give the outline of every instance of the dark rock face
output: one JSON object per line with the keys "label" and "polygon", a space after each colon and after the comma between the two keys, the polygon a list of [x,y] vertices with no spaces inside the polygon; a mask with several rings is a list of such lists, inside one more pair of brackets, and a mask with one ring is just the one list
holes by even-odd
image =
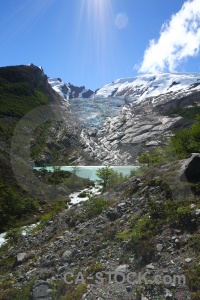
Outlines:
{"label": "dark rock face", "polygon": [[93,93],[93,91],[89,89],[90,90],[88,90],[84,93],[82,93],[82,97],[85,98],[89,98]]}
{"label": "dark rock face", "polygon": [[[85,90],[85,87],[85,86],[78,87],[71,84],[69,84],[70,92],[69,99],[76,98],[78,98],[80,93],[82,93],[82,98],[89,98],[93,93],[94,92],[90,90]],[[84,93],[84,89],[85,91]]]}
{"label": "dark rock face", "polygon": [[183,165],[180,172],[180,179],[183,181],[187,179],[188,182],[192,182],[195,183],[200,182],[200,154],[196,153],[194,153],[190,158],[186,160],[186,161]]}

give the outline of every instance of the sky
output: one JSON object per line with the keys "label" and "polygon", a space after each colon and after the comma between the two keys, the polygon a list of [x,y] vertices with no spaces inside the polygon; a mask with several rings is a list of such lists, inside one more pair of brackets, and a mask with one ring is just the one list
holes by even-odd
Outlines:
{"label": "sky", "polygon": [[57,0],[0,0],[0,66],[27,64],[32,63],[43,68],[48,77],[55,78],[59,77],[64,81],[79,86],[83,85],[87,88],[94,90],[119,78],[133,77],[145,73],[170,72],[200,72],[200,0],[165,0]]}

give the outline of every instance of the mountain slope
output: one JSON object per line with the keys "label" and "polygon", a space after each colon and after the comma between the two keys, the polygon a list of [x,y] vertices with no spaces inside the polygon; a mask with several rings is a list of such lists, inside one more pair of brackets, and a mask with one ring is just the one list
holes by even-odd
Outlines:
{"label": "mountain slope", "polygon": [[90,97],[95,93],[89,89],[86,89],[85,86],[78,87],[73,85],[69,83],[65,83],[59,78],[49,78],[48,81],[49,83],[52,87],[63,99],[68,100],[74,98],[88,98]]}
{"label": "mountain slope", "polygon": [[147,147],[152,147],[165,144],[168,137],[172,135],[172,131],[192,124],[187,116],[193,115],[192,120],[195,114],[200,113],[200,74],[162,74],[154,75],[150,74],[131,78],[117,80],[113,83],[107,85],[97,91],[89,106],[89,99],[86,108],[84,108],[84,100],[78,99],[71,104],[71,108],[80,112],[82,122],[87,124],[87,128],[83,130],[81,135],[85,145],[85,151],[90,153],[91,157],[97,157],[102,163],[118,165],[129,164],[135,164],[138,153]]}
{"label": "mountain slope", "polygon": [[[67,165],[78,159],[84,161],[87,155],[83,153],[82,146],[79,140],[81,129],[78,121],[69,108],[67,104],[51,87],[48,82],[47,77],[41,69],[33,65],[28,66],[20,65],[0,68],[0,167],[1,171],[0,178],[0,232],[14,226],[24,218],[30,221],[34,214],[38,214],[34,201],[42,192],[39,187],[35,186],[37,194],[34,198],[24,189],[18,184],[20,176],[22,176],[23,181],[27,186],[32,184],[32,179],[27,175],[23,175],[22,166],[28,170],[35,165],[41,166],[46,164],[53,165]],[[19,174],[13,173],[13,159],[21,164],[19,168]],[[25,156],[26,148],[29,154],[28,158]],[[19,133],[19,127],[21,123],[21,130]],[[57,113],[58,118],[53,118]],[[15,150],[13,147],[13,140],[15,146]]]}

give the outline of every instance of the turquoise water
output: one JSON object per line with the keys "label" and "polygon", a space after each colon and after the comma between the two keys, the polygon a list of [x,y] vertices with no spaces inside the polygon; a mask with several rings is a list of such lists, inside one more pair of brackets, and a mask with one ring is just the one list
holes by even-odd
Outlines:
{"label": "turquoise water", "polygon": [[[106,167],[104,166],[76,166],[77,170],[76,175],[82,178],[87,178],[91,180],[97,180],[99,179],[97,175],[96,176],[96,171],[100,168]],[[136,166],[111,166],[112,169],[124,175],[129,175],[130,171],[132,170],[136,170],[140,167]],[[61,170],[73,172],[74,168],[73,166],[61,166]],[[45,169],[50,172],[53,172],[54,170],[52,166],[45,167]],[[37,167],[33,168],[37,170],[43,169],[39,167]]]}

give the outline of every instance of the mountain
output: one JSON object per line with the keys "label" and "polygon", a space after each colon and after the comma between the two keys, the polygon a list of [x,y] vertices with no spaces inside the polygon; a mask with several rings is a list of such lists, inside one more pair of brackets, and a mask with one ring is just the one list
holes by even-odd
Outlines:
{"label": "mountain", "polygon": [[[167,98],[170,97],[179,97],[188,95],[194,92],[199,90],[200,80],[200,73],[161,73],[159,74],[148,74],[131,78],[118,79],[111,83],[104,86],[95,92],[95,97],[105,98],[110,97],[116,97],[120,96],[125,97],[128,99],[131,98],[131,101],[140,101],[144,100],[148,98],[152,99],[154,102],[159,101],[163,98],[164,100],[164,94]],[[162,98],[160,97],[162,94]]]}
{"label": "mountain", "polygon": [[[188,148],[183,158],[194,152],[200,152],[200,119],[194,120],[200,113],[200,87],[198,74],[171,74],[145,75],[129,79],[120,79],[98,90],[88,98],[72,98],[76,95],[83,95],[84,87],[72,89],[72,85],[64,84],[61,79],[48,79],[41,68],[32,65],[0,68],[0,233],[7,231],[7,241],[0,249],[0,300],[107,299],[158,299],[195,300],[200,299],[199,280],[200,276],[199,261],[200,239],[199,224],[200,208],[199,201],[200,190],[199,179],[200,153],[193,154],[189,159],[179,159],[175,152],[157,146],[169,145],[169,137],[174,135],[177,150]],[[120,165],[137,164],[138,154],[143,164],[138,173],[133,172],[127,177],[116,173],[108,167],[99,169],[104,184],[97,192],[96,196],[91,194],[94,184],[87,179],[84,180],[76,176],[78,165]],[[58,165],[74,165],[73,173],[61,171]],[[54,165],[54,172],[48,172],[44,167],[39,172],[32,167]],[[84,200],[87,195],[90,200],[71,205],[69,203],[71,199],[77,198]],[[22,225],[33,224],[38,226],[31,231],[21,229]],[[163,151],[169,151],[168,160],[162,161]],[[95,282],[97,272],[102,272],[102,280]],[[78,280],[73,284],[67,284],[66,280]],[[140,155],[141,151],[151,149],[152,153],[146,152]],[[154,161],[156,152],[158,161]],[[153,281],[157,277],[159,284]]]}
{"label": "mountain", "polygon": [[78,87],[73,85],[69,83],[65,83],[59,78],[48,78],[48,82],[57,93],[62,96],[62,98],[66,100],[74,98],[88,98],[90,97],[95,93],[89,89],[85,89],[85,86]]}
{"label": "mountain", "polygon": [[112,83],[108,84],[96,91],[92,98],[82,99],[84,98],[69,99],[69,106],[71,110],[77,117],[82,125],[81,139],[83,146],[85,152],[89,154],[92,159],[98,159],[103,164],[123,165],[126,164],[135,164],[138,154],[144,149],[166,144],[168,139],[172,134],[172,130],[180,129],[189,126],[194,118],[194,115],[200,112],[200,74],[176,73],[178,74],[150,74],[124,79],[119,79]]}
{"label": "mountain", "polygon": [[[3,79],[1,85],[2,93],[7,93],[14,96],[1,98],[2,113],[13,116],[18,114],[22,116],[27,111],[36,106],[50,102],[56,104],[65,121],[62,128],[62,134],[56,132],[59,126],[55,126],[54,133],[46,134],[46,141],[45,146],[37,143],[33,145],[35,165],[51,164],[55,157],[61,164],[66,157],[79,164],[111,164],[116,165],[135,164],[139,153],[144,149],[166,144],[168,139],[172,134],[172,130],[178,129],[189,126],[193,120],[187,116],[199,112],[200,84],[200,74],[195,73],[155,74],[148,74],[131,78],[119,79],[99,89],[94,93],[83,86],[77,87],[69,83],[65,83],[59,78],[48,78],[40,68],[33,65],[29,66],[6,68],[1,75]],[[11,81],[17,78],[17,82],[6,84],[6,71]],[[37,80],[41,76],[45,82],[42,87],[42,91],[39,91],[41,79]],[[68,155],[73,147],[74,154]],[[13,97],[18,100],[13,103]],[[57,96],[57,100],[51,100]]]}

